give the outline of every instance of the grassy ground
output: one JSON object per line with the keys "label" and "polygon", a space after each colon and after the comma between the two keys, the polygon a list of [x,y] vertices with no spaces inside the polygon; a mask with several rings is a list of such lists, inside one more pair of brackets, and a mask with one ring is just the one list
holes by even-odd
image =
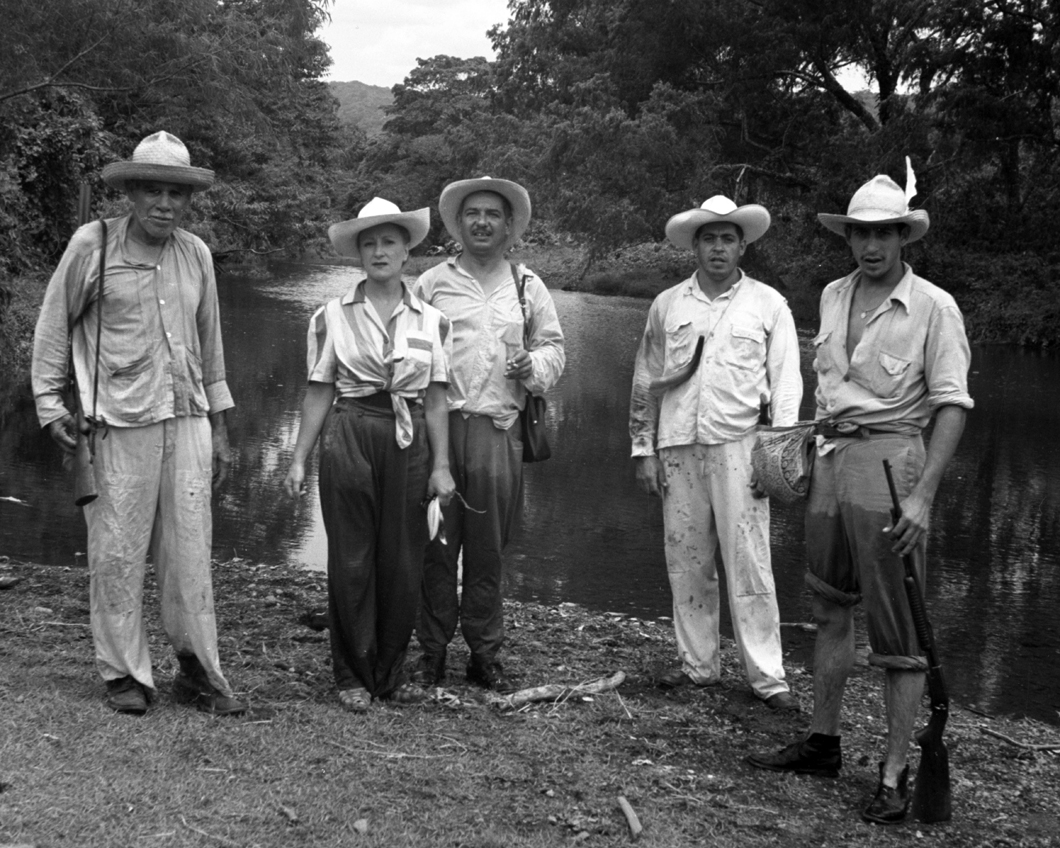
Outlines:
{"label": "grassy ground", "polygon": [[[171,703],[170,688],[175,662],[158,629],[157,601],[149,578],[146,604],[159,691],[146,717],[117,716],[106,709],[91,657],[85,570],[14,563],[1,559],[0,605],[0,846],[432,846],[519,848],[563,844],[620,845],[632,840],[617,797],[626,797],[645,827],[639,843],[649,846],[794,846],[843,845],[1050,846],[1060,830],[1056,807],[1060,784],[1056,752],[1016,746],[984,730],[1030,745],[1060,744],[1060,729],[1024,721],[992,719],[955,707],[947,733],[953,779],[954,822],[881,828],[860,823],[858,811],[872,793],[882,745],[878,673],[860,665],[847,695],[844,734],[846,769],[837,781],[756,772],[741,762],[748,752],[777,747],[804,731],[806,716],[776,717],[750,695],[726,643],[723,683],[715,687],[665,693],[652,686],[653,676],[669,666],[674,652],[670,625],[562,606],[508,605],[508,667],[523,685],[577,683],[623,671],[628,679],[614,692],[504,710],[462,679],[465,651],[461,642],[450,655],[447,684],[426,707],[375,706],[361,718],[340,711],[333,691],[326,638],[298,621],[325,601],[322,576],[237,560],[215,565],[222,661],[236,691],[254,705],[248,718],[216,719]],[[809,671],[788,665],[794,691],[808,701]]]}

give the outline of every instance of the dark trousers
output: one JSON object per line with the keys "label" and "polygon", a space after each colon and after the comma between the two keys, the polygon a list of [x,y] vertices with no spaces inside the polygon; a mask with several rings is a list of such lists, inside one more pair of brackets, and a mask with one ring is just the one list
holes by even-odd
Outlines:
{"label": "dark trousers", "polygon": [[[434,539],[428,546],[424,569],[423,596],[417,637],[426,655],[441,654],[453,637],[458,623],[475,662],[488,663],[495,659],[504,639],[502,600],[502,551],[508,542],[522,505],[522,446],[516,425],[506,431],[497,429],[490,418],[482,416],[465,417],[458,411],[449,414],[450,467],[457,489],[471,509],[466,509],[456,496],[443,511],[447,546]],[[462,548],[462,595],[458,599],[458,558]]]}
{"label": "dark trousers", "polygon": [[404,681],[403,665],[413,629],[422,581],[423,556],[427,538],[426,514],[423,506],[429,475],[429,455],[422,407],[413,407],[414,438],[408,449],[397,447],[393,412],[342,397],[330,412],[323,428],[319,477],[322,513],[328,540],[328,581],[331,649],[335,679],[339,690],[363,686],[375,697],[385,696]]}

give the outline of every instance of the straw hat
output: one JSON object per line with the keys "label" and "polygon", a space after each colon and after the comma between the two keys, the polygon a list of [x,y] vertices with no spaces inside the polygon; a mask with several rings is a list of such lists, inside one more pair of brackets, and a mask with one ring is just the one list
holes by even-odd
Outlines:
{"label": "straw hat", "polygon": [[103,169],[102,177],[109,186],[124,191],[127,180],[151,180],[189,186],[193,189],[206,189],[214,182],[214,171],[191,166],[189,152],[181,140],[168,132],[160,131],[144,138],[136,147],[130,160],[109,164]]}
{"label": "straw hat", "polygon": [[403,213],[395,203],[378,197],[373,197],[360,211],[356,218],[331,225],[328,231],[329,237],[337,253],[350,256],[358,255],[357,237],[360,232],[384,224],[391,223],[402,227],[408,231],[410,239],[408,248],[414,247],[424,240],[430,228],[430,213],[427,207]]}
{"label": "straw hat", "polygon": [[877,175],[860,187],[850,201],[846,215],[819,213],[818,218],[825,227],[842,236],[846,237],[846,226],[860,224],[882,225],[891,224],[906,224],[911,229],[906,243],[914,242],[925,236],[930,224],[929,216],[926,210],[910,210],[908,202],[915,194],[915,180],[910,166],[907,186],[905,191],[887,175]]}
{"label": "straw hat", "polygon": [[693,250],[695,234],[703,224],[727,222],[737,225],[742,230],[745,242],[749,244],[763,236],[770,226],[771,220],[769,212],[762,206],[757,204],[750,204],[738,207],[732,200],[722,195],[715,195],[707,200],[698,208],[679,213],[671,217],[665,227],[666,236],[676,247]]}
{"label": "straw hat", "polygon": [[758,486],[771,497],[786,503],[792,503],[807,497],[816,449],[814,434],[815,422],[809,421],[786,427],[759,427],[751,456],[752,467]]}
{"label": "straw hat", "polygon": [[512,208],[513,224],[508,243],[513,244],[528,227],[531,216],[531,203],[529,195],[525,188],[513,181],[486,177],[457,181],[449,184],[443,189],[439,202],[439,213],[446,228],[452,238],[458,242],[462,241],[459,225],[459,220],[462,204],[467,197],[475,192],[488,191],[496,193],[507,199]]}

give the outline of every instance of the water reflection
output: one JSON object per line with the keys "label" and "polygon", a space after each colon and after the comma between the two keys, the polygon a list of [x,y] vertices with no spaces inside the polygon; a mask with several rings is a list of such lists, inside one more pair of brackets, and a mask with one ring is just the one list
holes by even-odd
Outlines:
{"label": "water reflection", "polygon": [[[977,404],[936,503],[930,553],[929,604],[954,699],[986,710],[1024,713],[1060,723],[1060,630],[1053,611],[1060,605],[1057,525],[1060,448],[1053,439],[1060,415],[1052,397],[1060,383],[1060,361],[1055,356],[989,347],[975,350],[971,388]],[[526,467],[526,507],[522,530],[511,547],[508,594],[553,603],[568,601],[648,617],[670,615],[670,596],[664,568],[661,507],[635,488],[626,423],[633,354],[646,318],[647,301],[553,293],[568,340],[568,368],[558,388],[550,394],[548,422],[554,459]],[[230,385],[239,406],[231,416],[235,469],[215,511],[215,556],[324,567],[326,544],[312,479],[305,500],[296,507],[285,499],[280,486],[295,440],[305,376],[305,332],[311,311],[352,283],[353,268],[281,268],[265,282],[224,278],[220,287]],[[0,554],[50,563],[73,564],[75,551],[84,550],[84,524],[72,502],[56,450],[37,428],[27,390],[0,418],[0,495],[22,498],[30,507],[0,501]],[[783,621],[809,621],[809,600],[802,583],[803,564],[802,510],[773,506],[773,557]]]}

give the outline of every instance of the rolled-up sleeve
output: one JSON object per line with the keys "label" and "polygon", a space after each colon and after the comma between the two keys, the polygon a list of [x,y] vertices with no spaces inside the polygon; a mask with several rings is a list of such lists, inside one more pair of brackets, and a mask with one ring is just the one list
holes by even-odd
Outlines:
{"label": "rolled-up sleeve", "polygon": [[532,394],[542,394],[554,386],[561,376],[565,366],[564,338],[553,300],[543,282],[535,275],[531,275],[526,283],[525,293],[530,315],[529,352],[532,362],[532,374],[524,384]]}
{"label": "rolled-up sleeve", "polygon": [[632,443],[632,457],[655,456],[659,414],[659,400],[648,390],[652,379],[661,376],[664,367],[665,349],[665,334],[657,299],[649,310],[646,327],[636,354],[630,404],[629,430]]}
{"label": "rolled-up sleeve", "polygon": [[928,329],[925,353],[925,379],[928,389],[928,404],[932,412],[943,406],[954,405],[970,410],[975,404],[968,391],[967,381],[971,360],[970,348],[968,344],[962,315],[957,305],[942,305],[935,309]]}

